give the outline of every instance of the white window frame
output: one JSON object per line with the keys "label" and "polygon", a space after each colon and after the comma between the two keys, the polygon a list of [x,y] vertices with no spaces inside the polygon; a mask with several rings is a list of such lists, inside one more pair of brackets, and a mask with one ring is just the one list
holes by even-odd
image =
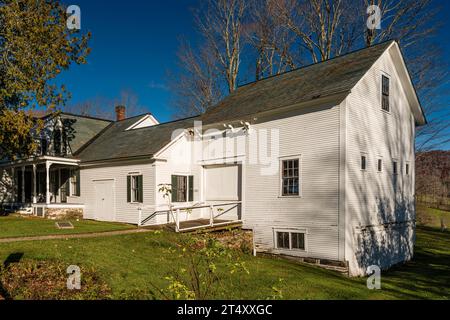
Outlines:
{"label": "white window frame", "polygon": [[[367,172],[368,164],[368,154],[364,152],[361,152],[359,160],[359,166],[361,171],[363,172]],[[362,157],[365,157],[365,169],[362,168]]]}
{"label": "white window frame", "polygon": [[[397,158],[393,158],[392,161],[392,174],[393,176],[397,176],[399,175],[400,163]],[[397,172],[394,171],[394,163],[396,163],[396,170]]]}
{"label": "white window frame", "polygon": [[[73,184],[73,173],[78,169],[70,169],[70,177],[69,182],[70,180],[69,187],[69,191],[70,197],[80,197],[80,195],[76,195],[75,192]],[[77,181],[77,183],[80,183],[80,181]]]}
{"label": "white window frame", "polygon": [[[282,251],[297,252],[301,252],[305,253],[308,252],[308,229],[304,228],[273,228],[273,234],[274,248],[277,250]],[[292,239],[291,234],[293,234],[294,233],[299,233],[304,234],[304,247],[306,248],[302,249],[292,248]],[[285,233],[289,233],[289,249],[287,248],[279,248],[278,245],[278,240],[277,233],[279,233],[280,232]]]}
{"label": "white window frame", "polygon": [[[379,79],[380,79],[379,89],[380,97],[380,107],[381,111],[386,113],[389,114],[391,113],[392,109],[392,86],[392,77],[387,73],[381,70]],[[383,76],[384,76],[389,79],[389,110],[387,110],[383,109]]]}
{"label": "white window frame", "polygon": [[[138,176],[142,176],[144,175],[140,172],[130,172],[126,175],[129,176],[131,180],[130,183],[130,191],[131,195],[130,196],[130,200],[129,204],[140,204],[135,197],[135,195],[133,192],[133,181],[137,181],[135,180]],[[136,190],[138,190],[137,187]],[[139,197],[138,195],[137,199]],[[143,185],[142,188],[144,187]],[[127,191],[128,193],[128,190]]]}
{"label": "white window frame", "polygon": [[[185,177],[186,179],[186,184],[185,197],[186,201],[180,201],[174,202],[178,204],[187,203],[193,203],[195,198],[195,188],[194,190],[195,182],[195,175],[192,173],[174,173],[169,177],[176,176]],[[193,198],[191,202],[189,199],[189,191],[191,186],[189,181],[191,176],[193,177],[194,181],[192,188],[193,192]]]}
{"label": "white window frame", "polygon": [[[383,173],[384,169],[384,165],[385,165],[383,161],[383,158],[381,157],[377,157],[377,160],[375,166],[376,164],[376,172],[379,173]],[[381,170],[379,170],[379,161],[381,161]]]}
{"label": "white window frame", "polygon": [[[303,189],[302,186],[302,155],[298,154],[300,155],[284,156],[279,158],[279,198],[301,198]],[[298,195],[283,195],[283,161],[287,161],[289,160],[298,160],[299,166],[298,170],[299,168],[298,185],[299,191]]]}
{"label": "white window frame", "polygon": [[411,163],[408,161],[406,161],[405,164],[405,174],[406,176],[410,176],[411,174]]}

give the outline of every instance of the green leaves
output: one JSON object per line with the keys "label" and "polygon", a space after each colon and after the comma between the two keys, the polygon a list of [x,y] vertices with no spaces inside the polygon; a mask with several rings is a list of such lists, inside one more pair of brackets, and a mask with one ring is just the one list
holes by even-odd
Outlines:
{"label": "green leaves", "polygon": [[[11,158],[22,152],[30,152],[33,147],[27,145],[31,128],[32,118],[30,114],[19,112],[27,109],[37,107],[43,107],[50,111],[65,104],[69,94],[64,86],[58,86],[51,82],[63,71],[68,69],[72,63],[82,64],[86,62],[86,58],[90,51],[88,44],[90,33],[83,35],[67,29],[65,8],[59,1],[49,0],[0,0],[0,147],[0,151],[3,157]],[[11,116],[10,112],[15,113],[20,120],[16,124],[10,121]]]}

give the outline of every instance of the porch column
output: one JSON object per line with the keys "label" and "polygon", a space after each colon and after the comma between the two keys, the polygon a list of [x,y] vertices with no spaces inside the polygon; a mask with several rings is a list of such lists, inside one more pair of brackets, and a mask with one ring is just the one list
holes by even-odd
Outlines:
{"label": "porch column", "polygon": [[49,182],[50,176],[50,170],[51,162],[46,162],[46,203],[47,205],[50,204],[50,180]]}
{"label": "porch column", "polygon": [[16,188],[15,173],[15,169],[13,166],[11,169],[12,178],[11,182],[12,180],[12,202],[15,203],[16,203]]}
{"label": "porch column", "polygon": [[33,201],[32,199],[33,204],[36,204],[37,202],[37,187],[36,189],[37,181],[36,168],[36,164],[33,164]]}
{"label": "porch column", "polygon": [[24,203],[26,202],[25,195],[25,168],[27,167],[23,166],[21,167],[22,171],[22,201],[20,202]]}

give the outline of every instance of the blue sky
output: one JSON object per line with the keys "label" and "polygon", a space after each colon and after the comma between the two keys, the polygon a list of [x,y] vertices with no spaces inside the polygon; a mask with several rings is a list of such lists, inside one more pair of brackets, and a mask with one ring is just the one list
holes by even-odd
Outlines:
{"label": "blue sky", "polygon": [[[152,0],[148,1],[140,0],[117,1],[101,0],[62,0],[68,4],[75,4],[80,6],[82,15],[82,32],[92,31],[92,37],[90,44],[92,51],[86,65],[74,66],[58,78],[58,82],[64,83],[72,94],[69,104],[73,104],[98,98],[114,99],[119,97],[121,90],[128,90],[133,92],[138,96],[140,105],[144,106],[150,111],[162,122],[172,119],[174,110],[170,108],[171,102],[171,94],[166,86],[167,70],[176,70],[177,60],[176,56],[180,37],[184,37],[195,42],[196,36],[191,9],[196,8],[201,0]],[[448,33],[450,26],[450,1],[446,1],[440,14],[445,24],[440,33],[439,37],[443,42],[447,56],[450,56],[450,43]],[[441,98],[450,102],[448,95]]]}
{"label": "blue sky", "polygon": [[72,95],[69,105],[100,97],[112,99],[119,97],[121,90],[130,90],[138,96],[140,105],[147,107],[161,121],[171,120],[170,94],[165,86],[167,71],[176,67],[177,62],[176,57],[179,37],[183,35],[191,38],[195,34],[191,11],[197,5],[195,0],[179,0],[149,1],[138,0],[120,1],[96,0],[70,0],[65,2],[69,4],[77,4],[81,9],[81,26],[83,32],[92,31],[92,37],[90,44],[92,51],[88,58],[88,64],[79,66],[74,65],[57,80],[67,86]]}

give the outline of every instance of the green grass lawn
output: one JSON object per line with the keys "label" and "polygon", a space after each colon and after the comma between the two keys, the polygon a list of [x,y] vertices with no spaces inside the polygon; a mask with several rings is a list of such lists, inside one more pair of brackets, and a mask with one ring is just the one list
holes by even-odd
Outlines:
{"label": "green grass lawn", "polygon": [[[348,278],[334,272],[285,260],[266,257],[254,257],[242,254],[241,258],[249,269],[249,273],[230,274],[224,266],[219,265],[218,271],[222,276],[221,291],[213,298],[220,299],[267,299],[274,295],[273,286],[281,290],[283,299],[450,299],[450,233],[441,233],[435,229],[419,227],[417,235],[417,243],[414,261],[382,274],[382,290],[369,290],[366,286],[366,278]],[[152,232],[147,233],[98,238],[9,243],[0,245],[0,262],[15,254],[23,255],[22,259],[49,260],[63,261],[70,265],[76,265],[93,267],[112,289],[113,298],[153,298],[148,292],[153,285],[159,288],[166,288],[169,284],[165,277],[182,268],[185,262],[178,254],[168,252],[178,238],[186,236],[167,232]]]}
{"label": "green grass lawn", "polygon": [[135,228],[133,226],[124,224],[83,220],[78,221],[72,220],[71,221],[75,228],[66,230],[57,228],[54,221],[46,219],[29,217],[9,216],[0,216],[0,238],[12,238],[34,236],[59,235],[71,234],[90,233],[109,231],[115,231]]}
{"label": "green grass lawn", "polygon": [[424,225],[440,228],[441,226],[441,219],[443,219],[445,225],[450,229],[450,212],[438,209],[430,208],[422,204],[417,204],[417,220],[419,224]]}

